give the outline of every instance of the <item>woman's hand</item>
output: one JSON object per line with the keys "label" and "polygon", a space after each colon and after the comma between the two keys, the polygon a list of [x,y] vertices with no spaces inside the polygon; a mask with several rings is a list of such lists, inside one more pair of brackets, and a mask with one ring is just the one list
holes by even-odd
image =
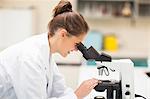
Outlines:
{"label": "woman's hand", "polygon": [[95,86],[99,83],[100,83],[97,79],[93,78],[85,81],[79,86],[75,92],[75,93],[78,98],[78,99],[82,99],[90,93]]}

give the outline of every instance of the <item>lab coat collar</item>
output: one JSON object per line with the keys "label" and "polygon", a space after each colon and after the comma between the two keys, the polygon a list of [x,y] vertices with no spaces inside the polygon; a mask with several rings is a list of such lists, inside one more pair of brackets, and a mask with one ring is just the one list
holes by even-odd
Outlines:
{"label": "lab coat collar", "polygon": [[44,56],[48,56],[48,58],[50,54],[51,56],[50,51],[51,53],[50,49],[48,37],[48,33],[46,33],[48,32],[44,33],[42,38],[41,41],[41,46],[43,50],[44,55],[43,53]]}
{"label": "lab coat collar", "polygon": [[50,80],[50,72],[49,68],[50,70],[51,58],[51,53],[52,55],[50,48],[48,37],[48,33],[44,33],[42,38],[41,41],[41,47],[42,51],[41,49],[42,53],[42,56],[44,60],[42,61],[44,61],[45,69],[47,73],[46,72],[48,80]]}

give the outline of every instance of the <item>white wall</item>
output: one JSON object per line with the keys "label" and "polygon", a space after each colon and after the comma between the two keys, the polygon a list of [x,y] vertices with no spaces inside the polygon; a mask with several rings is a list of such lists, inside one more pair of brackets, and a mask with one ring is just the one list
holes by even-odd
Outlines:
{"label": "white wall", "polygon": [[33,18],[32,15],[32,9],[13,9],[7,8],[9,9],[2,9],[4,8],[0,9],[0,49],[6,48],[7,47],[24,39],[32,35],[33,31],[33,30],[32,23],[33,25],[32,18]]}
{"label": "white wall", "polygon": [[95,29],[98,30],[104,34],[104,35],[108,33],[115,33],[117,36],[119,40],[120,48],[120,50],[125,50],[122,52],[131,53],[137,53],[137,57],[139,52],[139,54],[144,53],[141,55],[147,57],[149,52],[150,47],[149,43],[150,33],[150,20],[146,19],[137,19],[135,23],[131,23],[131,21],[126,19],[122,20],[115,19],[117,20],[88,20],[88,22],[90,25],[91,29]]}

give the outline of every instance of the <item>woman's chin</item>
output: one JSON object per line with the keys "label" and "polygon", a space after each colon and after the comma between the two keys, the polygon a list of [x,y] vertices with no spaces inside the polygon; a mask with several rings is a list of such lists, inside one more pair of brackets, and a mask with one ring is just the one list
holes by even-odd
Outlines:
{"label": "woman's chin", "polygon": [[60,56],[67,57],[68,53],[64,54],[60,54],[62,55]]}

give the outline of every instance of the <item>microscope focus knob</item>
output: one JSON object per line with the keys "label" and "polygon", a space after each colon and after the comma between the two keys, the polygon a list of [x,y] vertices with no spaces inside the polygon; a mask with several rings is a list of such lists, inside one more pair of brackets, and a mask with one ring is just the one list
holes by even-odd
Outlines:
{"label": "microscope focus knob", "polygon": [[130,93],[131,92],[127,91],[126,90],[125,95],[130,95]]}

